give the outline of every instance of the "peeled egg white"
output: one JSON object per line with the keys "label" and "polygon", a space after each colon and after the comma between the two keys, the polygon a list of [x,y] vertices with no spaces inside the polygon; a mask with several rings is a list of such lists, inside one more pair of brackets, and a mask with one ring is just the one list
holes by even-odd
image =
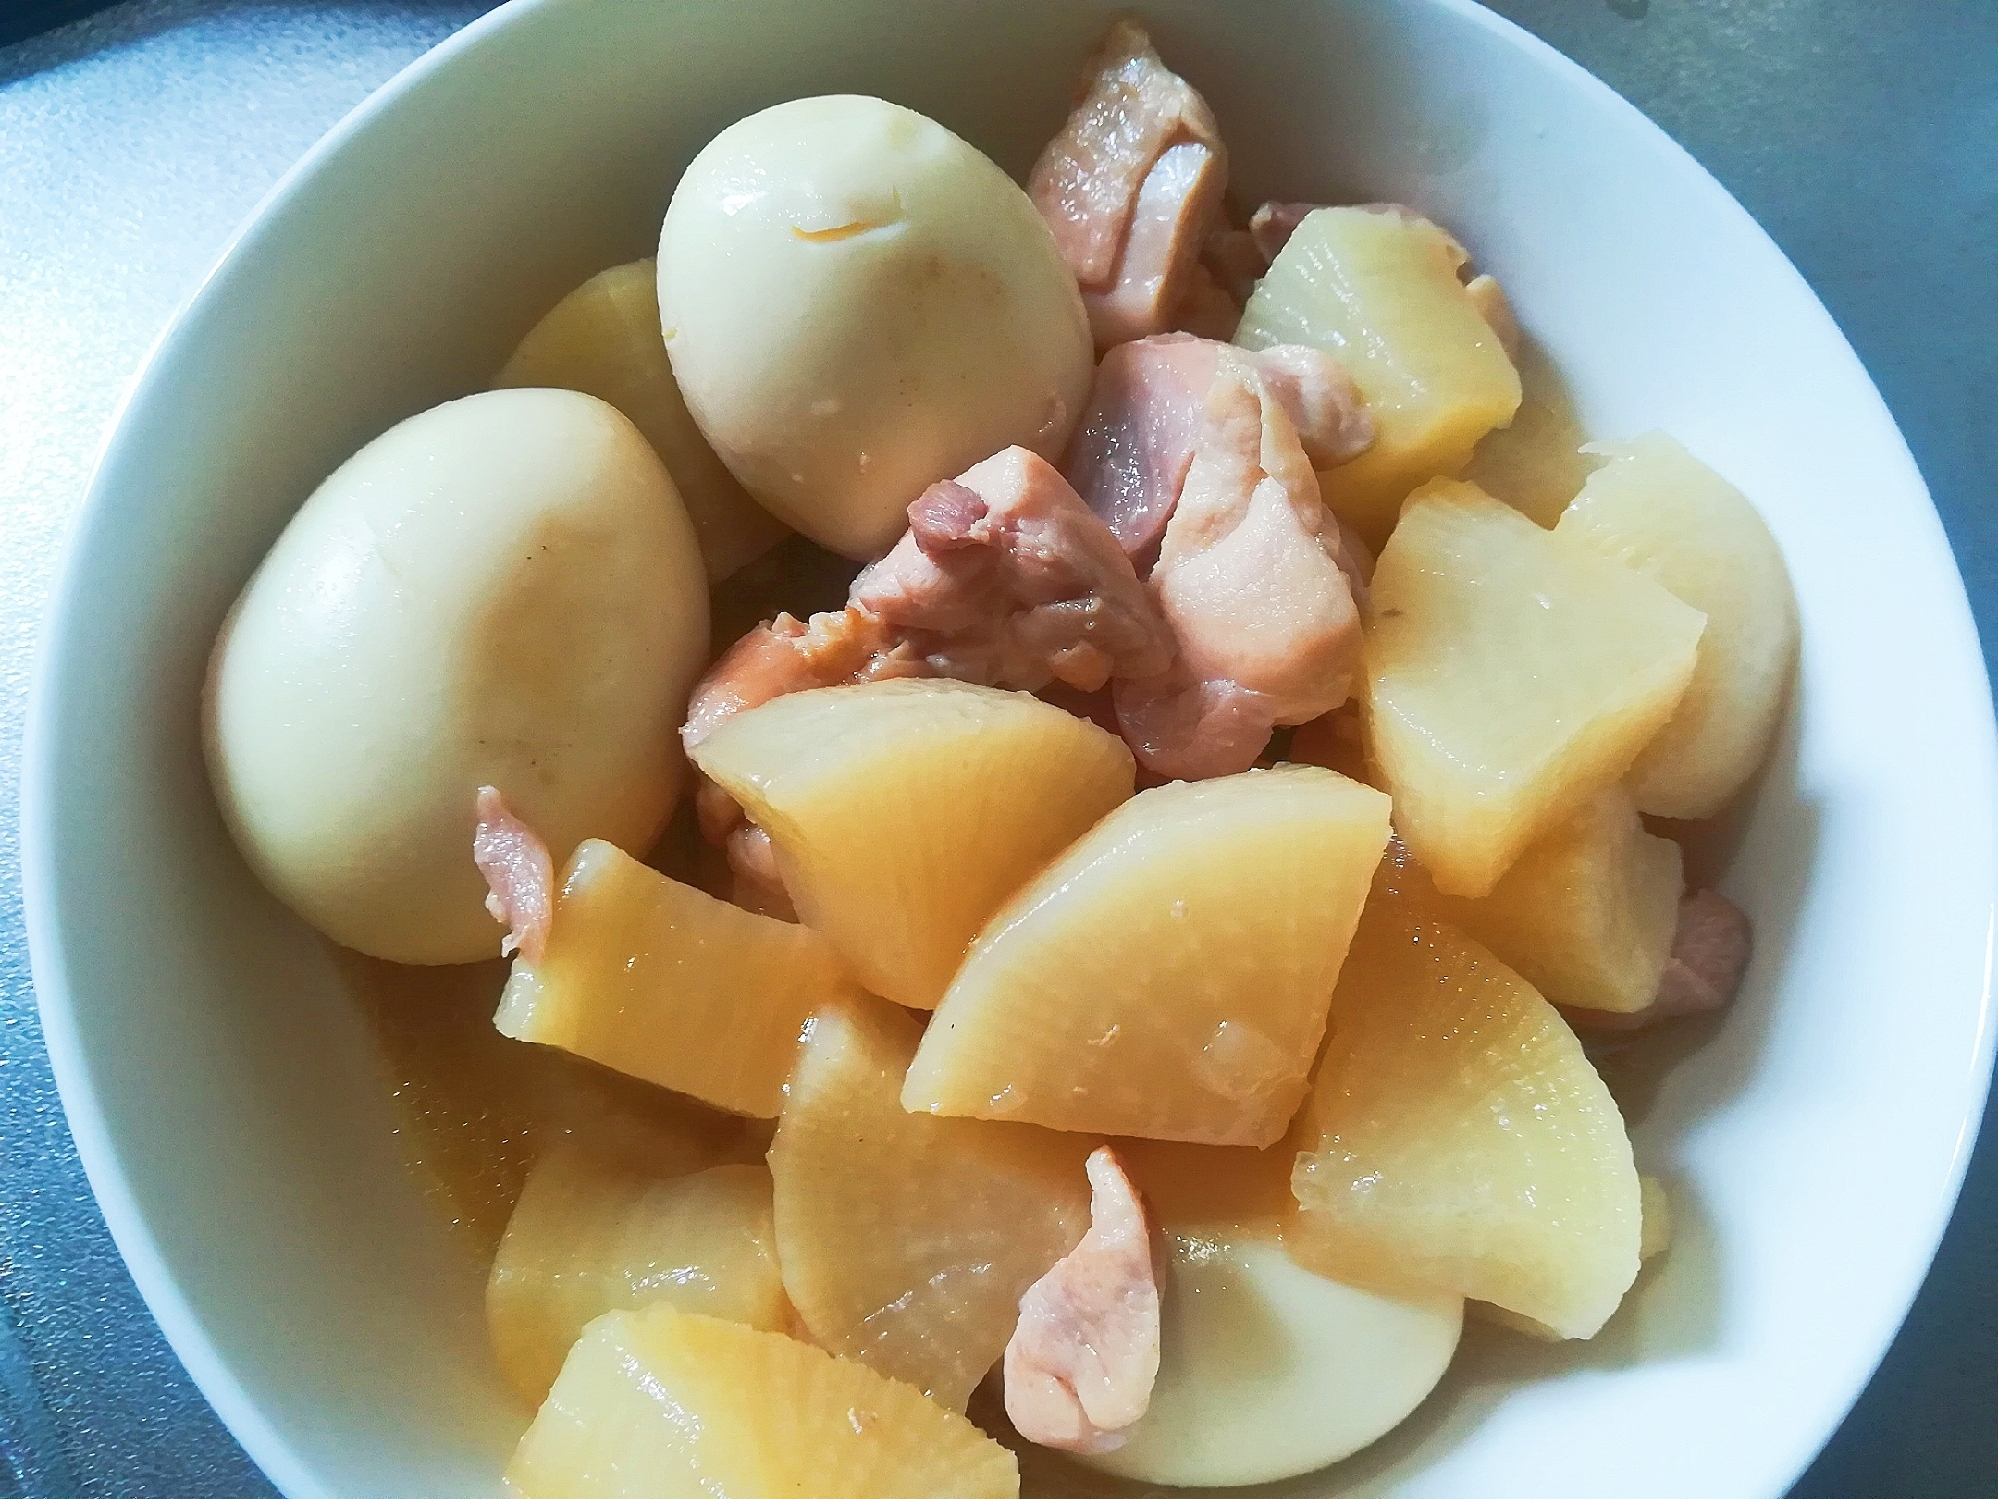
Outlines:
{"label": "peeled egg white", "polygon": [[370,443],[322,483],[288,524],[232,609],[213,650],[204,705],[209,772],[225,819],[252,868],[298,914],[340,944],[399,963],[459,963],[497,956],[501,931],[484,907],[485,885],[470,859],[477,787],[492,783],[549,844],[558,866],[586,836],[645,851],[670,815],[685,773],[676,731],[708,647],[708,603],[703,562],[688,515],[665,469],[641,433],[609,404],[577,392],[523,388],[473,395],[412,417]]}
{"label": "peeled egg white", "polygon": [[1116,1451],[1076,1458],[1095,1469],[1149,1484],[1206,1487],[1264,1483],[1320,1469],[1373,1442],[1403,1420],[1430,1392],[1449,1364],[1461,1331],[1463,1302],[1451,1295],[1389,1297],[1333,1281],[1296,1265],[1285,1253],[1273,1219],[1243,1224],[1166,1225],[1162,1231],[1161,1358],[1149,1408]]}
{"label": "peeled egg white", "polygon": [[1089,327],[1074,280],[1029,198],[990,160],[933,120],[877,98],[845,95],[793,100],[726,128],[695,158],[676,189],[662,228],[658,265],[661,318],[673,369],[697,423],[723,461],[766,508],[817,542],[856,560],[883,554],[906,527],[906,506],[927,487],[1014,443],[1056,462],[1086,401],[1094,358]]}

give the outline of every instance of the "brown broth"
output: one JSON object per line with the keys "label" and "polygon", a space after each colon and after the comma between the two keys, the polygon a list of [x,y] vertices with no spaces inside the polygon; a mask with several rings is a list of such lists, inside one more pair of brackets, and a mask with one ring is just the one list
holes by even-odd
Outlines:
{"label": "brown broth", "polygon": [[390,1099],[404,1159],[470,1254],[490,1259],[531,1165],[552,1142],[581,1135],[608,1149],[686,1165],[740,1153],[745,1122],[552,1048],[514,1041],[498,1033],[491,1021],[508,968],[501,962],[437,968],[404,967],[342,951],[335,956],[349,991],[368,1019],[381,1051],[383,1085]]}
{"label": "brown broth", "polygon": [[[704,1159],[757,1158],[768,1141],[769,1122],[740,1120],[550,1047],[521,1043],[501,1035],[491,1023],[509,967],[504,961],[452,967],[406,967],[333,948],[342,979],[374,1032],[403,1157],[469,1252],[490,1259],[530,1168],[553,1141],[583,1135],[602,1148],[673,1160],[680,1169]],[[711,592],[712,644],[716,656],[754,625],[785,609],[799,615],[842,605],[856,565],[794,536],[731,576]],[[698,837],[690,796],[646,859],[654,868],[724,899],[730,895],[727,861]]]}
{"label": "brown broth", "polygon": [[711,651],[716,657],[756,625],[785,611],[801,619],[813,612],[843,609],[859,565],[823,549],[801,536],[791,536],[714,587],[711,593]]}

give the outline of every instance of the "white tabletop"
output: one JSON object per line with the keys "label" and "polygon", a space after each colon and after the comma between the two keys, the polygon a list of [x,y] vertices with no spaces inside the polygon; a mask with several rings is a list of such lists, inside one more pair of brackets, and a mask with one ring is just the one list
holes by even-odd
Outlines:
{"label": "white tabletop", "polygon": [[[63,532],[78,506],[103,429],[151,343],[268,187],[326,128],[405,63],[488,7],[477,0],[350,0],[346,4],[228,0],[138,0],[0,53],[0,930],[0,1499],[71,1499],[75,1495],[227,1499],[271,1493],[188,1384],[127,1279],[77,1166],[41,1049],[22,934],[15,815],[21,721],[34,636]],[[1878,380],[1935,492],[1988,636],[1998,602],[1998,513],[1984,500],[1998,465],[1998,170],[1998,3],[1958,0],[1881,7],[1876,0],[1504,0],[1496,5],[1597,71],[1677,135],[1755,212],[1820,291]],[[1956,1498],[1998,1492],[1998,1263],[1998,1149],[1975,1161],[1963,1205],[1915,1313],[1873,1386],[1795,1499]]]}

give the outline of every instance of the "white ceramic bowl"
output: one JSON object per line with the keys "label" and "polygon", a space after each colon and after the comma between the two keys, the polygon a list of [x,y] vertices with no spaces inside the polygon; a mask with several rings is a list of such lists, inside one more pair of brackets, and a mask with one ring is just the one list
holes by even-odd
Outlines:
{"label": "white ceramic bowl", "polygon": [[[400,417],[478,387],[543,308],[590,271],[649,251],[678,169],[720,125],[774,100],[830,90],[874,91],[936,115],[1019,172],[1062,113],[1074,66],[1108,10],[1093,0],[858,0],[805,7],[779,0],[516,0],[416,64],[348,119],[279,186],[157,349],[116,426],[66,561],[36,686],[25,790],[25,868],[36,980],[50,1049],[77,1143],[111,1228],[164,1331],[224,1420],[290,1499],[488,1495],[520,1423],[485,1352],[477,1274],[460,1260],[399,1162],[365,1032],[318,943],[258,888],[224,836],[203,777],[195,711],[204,655],[227,603],[294,508],[339,460]],[[1463,0],[1159,0],[1146,6],[1163,50],[1208,93],[1228,133],[1243,199],[1328,193],[1416,202],[1455,228],[1499,275],[1572,382],[1586,426],[1607,437],[1664,425],[1755,497],[1786,551],[1803,608],[1801,697],[1725,887],[1754,914],[1761,942],[1745,993],[1716,1042],[1675,1070],[1639,1134],[1640,1158],[1686,1183],[1680,1238],[1662,1271],[1596,1344],[1555,1351],[1487,1339],[1407,1427],[1346,1467],[1283,1488],[1300,1496],[1773,1499],[1807,1463],[1883,1352],[1929,1262],[1975,1132],[1989,1069],[1987,970],[1993,909],[1993,735],[1986,680],[1959,578],[1920,478],[1864,371],[1806,286],[1746,214],[1652,124],[1556,53]]]}

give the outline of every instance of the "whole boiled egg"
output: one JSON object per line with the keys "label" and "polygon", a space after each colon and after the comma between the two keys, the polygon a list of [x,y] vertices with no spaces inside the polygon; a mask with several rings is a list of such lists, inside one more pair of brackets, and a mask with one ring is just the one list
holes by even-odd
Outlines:
{"label": "whole boiled egg", "polygon": [[716,136],[685,171],[664,220],[658,260],[660,318],[672,366],[693,416],[721,459],[764,507],[822,545],[857,560],[882,555],[906,527],[906,506],[926,488],[1013,444],[1057,461],[1087,399],[1094,351],[1078,289],[1030,199],[992,161],[925,115],[872,97],[840,95],[790,101],[741,120]]}
{"label": "whole boiled egg", "polygon": [[583,391],[607,401],[637,424],[666,465],[692,520],[711,583],[722,581],[771,548],[788,533],[784,526],[752,500],[712,451],[692,419],[670,367],[661,335],[655,263],[650,258],[601,271],[562,299],[527,334],[492,382],[495,387],[544,387]]}
{"label": "whole boiled egg", "polygon": [[685,774],[676,734],[690,688],[707,658],[708,604],[704,566],[688,515],[661,460],[630,421],[598,398],[558,389],[488,391],[423,412],[376,438],[323,482],[286,527],[230,612],[212,654],[204,707],[209,772],[225,819],[252,868],[299,915],[341,944],[390,961],[441,965],[498,956],[500,936],[471,856],[477,788],[493,784],[561,861],[588,836],[643,852],[671,813]]}

